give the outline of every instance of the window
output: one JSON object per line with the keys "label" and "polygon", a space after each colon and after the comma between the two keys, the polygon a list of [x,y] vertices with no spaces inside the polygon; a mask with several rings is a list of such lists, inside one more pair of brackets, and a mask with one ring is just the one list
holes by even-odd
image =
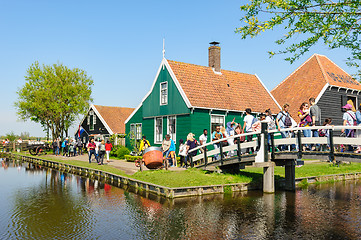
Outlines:
{"label": "window", "polygon": [[162,142],[163,138],[163,121],[162,117],[158,118],[155,118],[155,143],[159,143],[158,144]]}
{"label": "window", "polygon": [[176,116],[169,116],[167,120],[168,120],[167,123],[167,134],[169,134],[170,135],[172,140],[173,140],[175,144],[176,142]]}
{"label": "window", "polygon": [[90,115],[88,115],[87,118],[87,125],[90,125]]}
{"label": "window", "polygon": [[94,113],[93,118],[93,123],[95,126],[96,122],[96,115]]}
{"label": "window", "polygon": [[130,133],[130,139],[134,139],[135,135],[135,124],[131,124],[130,126],[130,130],[129,135]]}
{"label": "window", "polygon": [[137,123],[136,125],[135,123],[135,136],[137,140],[143,139],[142,138],[142,125],[141,123]]}
{"label": "window", "polygon": [[352,102],[354,107],[357,109],[357,105],[358,107],[357,102],[357,97],[355,96],[347,96],[347,102],[348,104],[351,99]]}
{"label": "window", "polygon": [[168,86],[167,88],[168,83],[167,82],[163,82],[161,83],[160,84],[160,105],[167,105],[168,93]]}
{"label": "window", "polygon": [[93,115],[90,115],[90,123],[89,130],[92,131],[94,130],[94,119]]}
{"label": "window", "polygon": [[211,133],[212,133],[216,130],[216,126],[224,126],[224,123],[225,119],[224,121],[225,116],[223,115],[211,115]]}

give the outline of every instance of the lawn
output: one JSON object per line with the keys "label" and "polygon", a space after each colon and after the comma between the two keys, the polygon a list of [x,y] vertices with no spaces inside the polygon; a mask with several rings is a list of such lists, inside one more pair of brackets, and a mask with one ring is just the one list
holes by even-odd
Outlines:
{"label": "lawn", "polygon": [[[78,166],[96,169],[146,182],[168,187],[183,187],[194,186],[217,185],[237,183],[262,182],[263,168],[248,167],[240,172],[239,174],[232,174],[211,172],[198,169],[189,169],[182,171],[150,170],[148,171],[138,172],[132,175],[127,175],[123,171],[112,166],[92,164],[83,161],[73,160],[61,160],[48,156],[41,156],[40,158]],[[296,178],[304,177],[328,175],[335,174],[352,173],[361,172],[361,163],[343,164],[338,167],[330,163],[320,162],[307,164],[301,167],[296,167]],[[283,178],[285,174],[285,169],[282,167],[275,167],[275,179]]]}

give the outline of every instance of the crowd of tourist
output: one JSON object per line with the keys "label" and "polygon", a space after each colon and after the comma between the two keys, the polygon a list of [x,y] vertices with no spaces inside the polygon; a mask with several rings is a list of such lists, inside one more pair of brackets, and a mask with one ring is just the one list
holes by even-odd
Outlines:
{"label": "crowd of tourist", "polygon": [[[316,126],[332,126],[332,118],[326,118],[322,124],[321,119],[321,109],[316,103],[315,98],[310,98],[309,100],[302,103],[297,113],[299,122],[298,125],[289,112],[289,104],[284,104],[281,111],[274,116],[269,108],[267,109],[257,117],[253,116],[250,108],[245,109],[245,115],[243,120],[243,124],[235,122],[235,119],[226,123],[226,126],[219,125],[215,127],[214,131],[208,137],[208,130],[204,129],[197,141],[193,133],[188,134],[186,140],[180,139],[178,155],[180,158],[180,167],[187,167],[189,164],[189,158],[197,155],[198,151],[189,151],[195,148],[206,144],[209,138],[215,149],[236,144],[236,139],[228,137],[245,133],[250,133],[246,136],[239,137],[240,142],[250,142],[253,138],[252,132],[257,132],[261,131],[261,122],[264,121],[267,123],[268,130],[279,130],[282,138],[287,138],[296,137],[291,127],[305,127],[302,131],[304,137],[329,137],[329,130],[325,129],[307,129],[307,127]],[[361,137],[361,131],[356,131],[352,129],[347,129],[347,126],[354,126],[361,125],[361,103],[358,109],[354,109],[352,102],[348,102],[345,106],[341,107],[346,111],[343,114],[343,124],[346,128],[342,130],[342,135],[349,137]],[[162,143],[163,156],[169,166],[177,166],[175,144],[168,133]],[[330,147],[317,144],[307,144],[303,146],[303,150],[308,151],[321,151],[325,147]],[[275,147],[274,151],[283,150],[296,150],[296,145],[282,145]],[[144,135],[141,145],[141,151],[150,146],[149,142]],[[349,145],[346,150],[361,153],[361,147]],[[258,151],[258,148],[248,147],[244,154],[254,153]],[[237,154],[236,150],[226,152],[224,157],[231,157]],[[271,149],[271,135],[268,133],[268,145],[270,151]],[[214,160],[219,160],[220,153],[213,155]],[[205,146],[199,149],[200,153],[208,150]],[[256,146],[260,146],[259,142]]]}

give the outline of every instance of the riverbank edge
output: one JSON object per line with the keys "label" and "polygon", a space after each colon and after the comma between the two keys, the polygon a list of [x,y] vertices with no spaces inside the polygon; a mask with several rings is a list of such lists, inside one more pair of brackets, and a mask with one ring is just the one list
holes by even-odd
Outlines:
{"label": "riverbank edge", "polygon": [[199,196],[211,194],[216,194],[228,192],[238,192],[261,189],[260,185],[252,183],[237,183],[218,185],[195,186],[187,187],[174,187],[176,188],[167,187],[143,181],[96,169],[77,166],[70,164],[28,156],[17,153],[2,153],[12,158],[54,169],[64,172],[66,172],[98,180],[103,180],[112,185],[119,187],[127,186],[135,189],[136,190],[141,190],[168,198],[178,198],[192,196]]}
{"label": "riverbank edge", "polygon": [[[114,186],[123,188],[126,186],[132,188],[137,192],[139,190],[172,199],[177,198],[215,194],[234,192],[240,192],[254,190],[262,190],[262,183],[237,183],[218,185],[195,186],[185,187],[167,187],[135,179],[101,170],[73,165],[55,161],[28,156],[17,153],[2,153],[16,159],[20,159],[24,161],[65,172],[66,172],[86,177],[97,180],[103,180]],[[296,178],[295,181],[296,186],[300,187],[307,186],[310,184],[318,184],[327,183],[335,181],[343,181],[361,179],[361,172],[356,172],[354,173],[348,173],[314,176]],[[276,184],[281,190],[284,186],[284,179],[280,180],[276,180]]]}

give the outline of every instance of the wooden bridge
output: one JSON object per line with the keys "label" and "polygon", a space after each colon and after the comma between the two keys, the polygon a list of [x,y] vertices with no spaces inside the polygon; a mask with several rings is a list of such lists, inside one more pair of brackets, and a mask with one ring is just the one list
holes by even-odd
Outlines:
{"label": "wooden bridge", "polygon": [[[361,130],[361,126],[330,126],[302,127],[281,129],[281,132],[288,132],[290,136],[294,134],[294,137],[275,139],[274,134],[280,131],[276,130],[267,131],[267,122],[262,122],[262,130],[259,132],[255,132],[236,135],[208,143],[190,150],[188,154],[202,149],[203,151],[195,156],[188,155],[191,160],[191,167],[194,167],[206,169],[212,166],[220,168],[225,171],[238,171],[247,165],[251,165],[264,168],[263,187],[263,192],[274,193],[274,166],[284,166],[285,170],[286,190],[295,190],[295,165],[304,165],[302,159],[311,159],[326,160],[337,163],[342,161],[355,162],[361,162],[361,154],[352,152],[345,152],[335,151],[336,147],[344,145],[351,145],[356,146],[361,145],[361,138],[351,138],[342,137],[340,133],[342,129],[346,129]],[[327,137],[304,137],[301,130],[310,130],[317,131],[321,129],[328,132]],[[321,151],[304,151],[302,147],[306,145],[317,145],[326,148]],[[253,135],[253,140],[249,142],[240,142],[240,137]],[[205,147],[218,143],[219,147],[212,150],[204,151]],[[221,142],[231,139],[235,144],[223,147]],[[244,154],[247,148],[253,148],[258,150],[251,154]],[[286,150],[275,148],[282,145]],[[270,141],[268,141],[268,135],[270,135]]]}

